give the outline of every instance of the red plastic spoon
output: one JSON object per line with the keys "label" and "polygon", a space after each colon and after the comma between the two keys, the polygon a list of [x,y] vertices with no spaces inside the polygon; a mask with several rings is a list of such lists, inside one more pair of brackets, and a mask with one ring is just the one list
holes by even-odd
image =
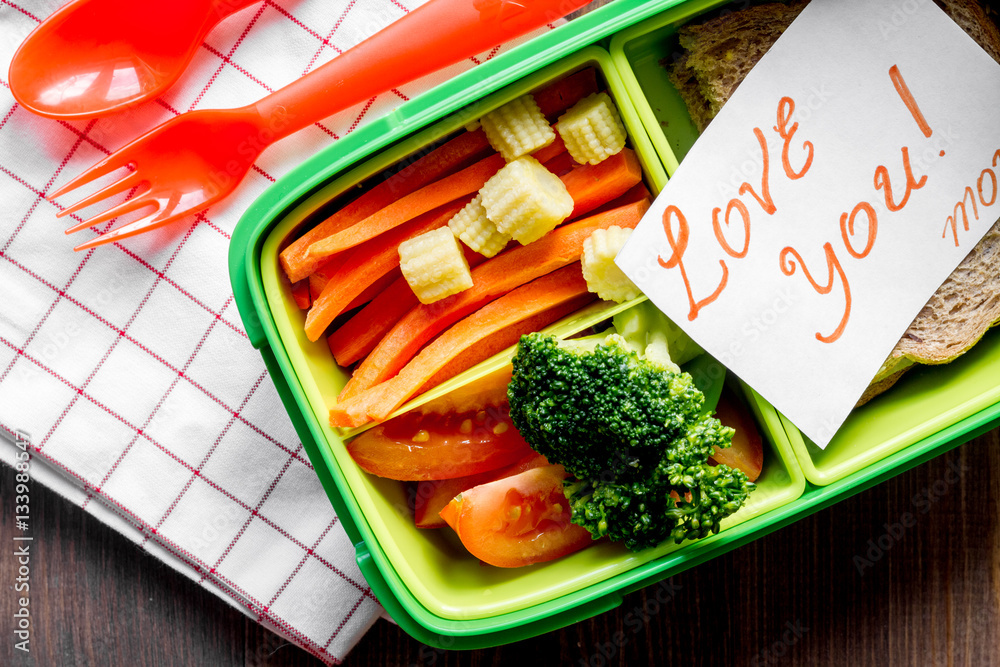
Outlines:
{"label": "red plastic spoon", "polygon": [[10,88],[16,100],[30,111],[49,118],[76,119],[106,115],[159,95],[177,80],[210,30],[223,18],[259,0],[180,0],[138,3],[133,0],[72,0],[40,24],[24,41],[15,54],[9,69]]}
{"label": "red plastic spoon", "polygon": [[184,113],[158,126],[91,167],[47,196],[51,200],[130,164],[134,169],[117,181],[62,210],[57,217],[69,215],[112,196],[138,188],[131,198],[66,230],[71,233],[140,209],[154,209],[143,216],[77,246],[78,251],[143,233],[202,210],[231,193],[250,169],[259,154],[270,144],[350,106],[535,29],[588,4],[592,0],[430,0],[372,36],[299,79],[252,104],[234,109],[203,109]]}

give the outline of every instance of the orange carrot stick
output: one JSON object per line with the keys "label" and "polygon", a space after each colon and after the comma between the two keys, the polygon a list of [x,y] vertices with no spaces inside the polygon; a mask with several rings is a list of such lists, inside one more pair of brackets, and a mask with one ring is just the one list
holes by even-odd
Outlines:
{"label": "orange carrot stick", "polygon": [[599,90],[595,68],[588,67],[551,84],[533,93],[534,98],[544,116],[551,122],[555,120],[557,116],[568,109],[578,101]]}
{"label": "orange carrot stick", "polygon": [[[321,266],[308,277],[310,304],[318,298],[324,289],[343,263],[343,257],[334,257],[331,261]],[[386,274],[374,282],[344,308],[344,312],[349,311],[368,303],[389,286],[402,274],[397,269]]]}
{"label": "orange carrot stick", "polygon": [[306,281],[308,285],[310,297],[310,306],[313,300],[318,298],[323,288],[328,283],[328,279],[316,276],[316,274],[311,274]]}
{"label": "orange carrot stick", "polygon": [[590,213],[593,214],[602,212],[646,199],[652,200],[653,196],[644,183],[639,183],[617,198],[600,206]]}
{"label": "orange carrot stick", "polygon": [[328,343],[336,361],[342,367],[347,367],[367,355],[375,346],[409,310],[418,305],[419,301],[404,279],[400,278],[391,284],[360,311],[333,332],[328,338]]}
{"label": "orange carrot stick", "polygon": [[482,308],[446,331],[417,355],[392,379],[370,388],[333,408],[330,413],[330,423],[335,426],[359,426],[372,419],[382,420],[413,395],[452,360],[470,347],[513,324],[588,293],[587,286],[578,263],[573,263],[518,288]]}
{"label": "orange carrot stick", "polygon": [[[407,165],[348,204],[283,250],[280,256],[281,264],[292,282],[303,279],[316,268],[317,262],[307,256],[308,247],[319,240],[344,229],[372,215],[398,199],[410,194],[430,183],[461,170],[486,157],[493,152],[482,130],[463,133]],[[548,85],[533,94],[541,111],[551,121],[581,99],[598,91],[595,68],[587,68]]]}
{"label": "orange carrot stick", "polygon": [[543,162],[547,170],[558,176],[562,177],[579,166],[568,152],[563,152]]}
{"label": "orange carrot stick", "polygon": [[493,153],[483,130],[465,132],[412,162],[352,201],[287,247],[280,254],[281,264],[291,281],[302,280],[321,263],[308,257],[307,251],[310,245],[323,238],[355,224],[389,205],[394,201],[411,193],[432,182],[467,167]]}
{"label": "orange carrot stick", "polygon": [[460,198],[478,191],[505,163],[502,156],[495,154],[456,173],[437,181],[393,202],[375,213],[347,228],[309,245],[308,256],[317,261],[351,248],[409,221],[418,216]]}
{"label": "orange carrot stick", "polygon": [[539,149],[531,154],[537,161],[543,164],[562,154],[566,154],[566,149],[565,144],[560,135],[556,134],[555,140],[547,146]]}
{"label": "orange carrot stick", "polygon": [[330,278],[334,275],[343,263],[343,257],[334,257],[325,263],[318,266],[314,272],[310,274],[308,278],[311,296],[313,301],[315,301],[329,282]]}
{"label": "orange carrot stick", "polygon": [[[378,343],[396,324],[408,312],[420,303],[404,278],[401,277],[387,286],[362,309],[334,331],[328,338],[328,343],[337,363],[344,368],[353,364],[370,353]],[[464,246],[466,259],[472,269],[484,262],[486,258]]]}
{"label": "orange carrot stick", "polygon": [[526,246],[517,245],[472,270],[473,287],[432,304],[419,304],[407,313],[360,364],[338,398],[344,401],[366,389],[393,376],[437,333],[489,302],[517,287],[580,259],[584,241],[595,229],[613,226],[634,228],[650,204],[645,200],[559,227],[540,239]]}
{"label": "orange carrot stick", "polygon": [[[316,262],[308,258],[307,251],[309,246],[321,239],[351,226],[401,198],[434,181],[454,173],[489,155],[492,151],[482,129],[461,134],[404,167],[350,203],[301,237],[282,251],[280,258],[282,266],[292,282],[303,279],[315,269]],[[594,68],[587,68],[546,86],[533,94],[541,111],[551,121],[578,101],[599,90]]]}
{"label": "orange carrot stick", "polygon": [[344,312],[353,310],[369,303],[377,296],[398,279],[402,278],[401,270],[397,266],[374,282],[345,307]]}
{"label": "orange carrot stick", "polygon": [[542,329],[596,300],[598,295],[588,292],[559,305],[543,311],[522,321],[513,323],[482,339],[475,345],[465,350],[434,375],[418,392],[425,392],[473,366],[515,345],[523,335]]}
{"label": "orange carrot stick", "polygon": [[624,194],[630,189],[641,182],[642,176],[641,166],[636,155],[631,149],[626,148],[596,165],[581,165],[560,178],[574,199],[575,207],[569,219],[573,219],[591,211],[599,206]]}
{"label": "orange carrot stick", "polygon": [[297,307],[304,310],[310,308],[311,299],[309,285],[308,281],[299,281],[291,285],[291,292]]}
{"label": "orange carrot stick", "polygon": [[468,201],[464,199],[457,202],[445,205],[424,213],[382,235],[372,238],[352,249],[337,272],[332,276],[320,295],[314,302],[306,318],[305,329],[308,339],[316,341],[329,324],[346,309],[348,305],[374,283],[399,265],[398,246],[404,241],[431,230],[444,226]]}

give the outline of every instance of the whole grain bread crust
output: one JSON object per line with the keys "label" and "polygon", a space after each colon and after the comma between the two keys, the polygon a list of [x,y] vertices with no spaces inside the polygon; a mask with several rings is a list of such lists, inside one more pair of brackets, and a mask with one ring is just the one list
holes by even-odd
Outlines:
{"label": "whole grain bread crust", "polygon": [[723,14],[704,23],[685,26],[679,32],[679,39],[684,55],[669,72],[670,80],[680,91],[699,130],[703,131],[735,91],[744,78],[776,41],[798,15],[807,3],[803,1],[789,4],[771,3]]}

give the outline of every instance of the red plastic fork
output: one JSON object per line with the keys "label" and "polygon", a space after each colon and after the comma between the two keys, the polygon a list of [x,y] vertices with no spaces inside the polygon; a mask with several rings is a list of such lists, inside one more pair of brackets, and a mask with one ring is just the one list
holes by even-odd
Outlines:
{"label": "red plastic fork", "polygon": [[131,173],[59,212],[61,217],[133,188],[142,189],[128,200],[66,230],[68,234],[146,207],[155,207],[147,215],[109,231],[75,248],[79,251],[146,232],[205,209],[234,190],[266,146],[339,111],[542,26],[588,4],[591,0],[431,0],[386,28],[307,75],[251,105],[234,109],[192,111],[167,121],[94,165],[49,196],[51,200],[123,167],[133,166]]}

